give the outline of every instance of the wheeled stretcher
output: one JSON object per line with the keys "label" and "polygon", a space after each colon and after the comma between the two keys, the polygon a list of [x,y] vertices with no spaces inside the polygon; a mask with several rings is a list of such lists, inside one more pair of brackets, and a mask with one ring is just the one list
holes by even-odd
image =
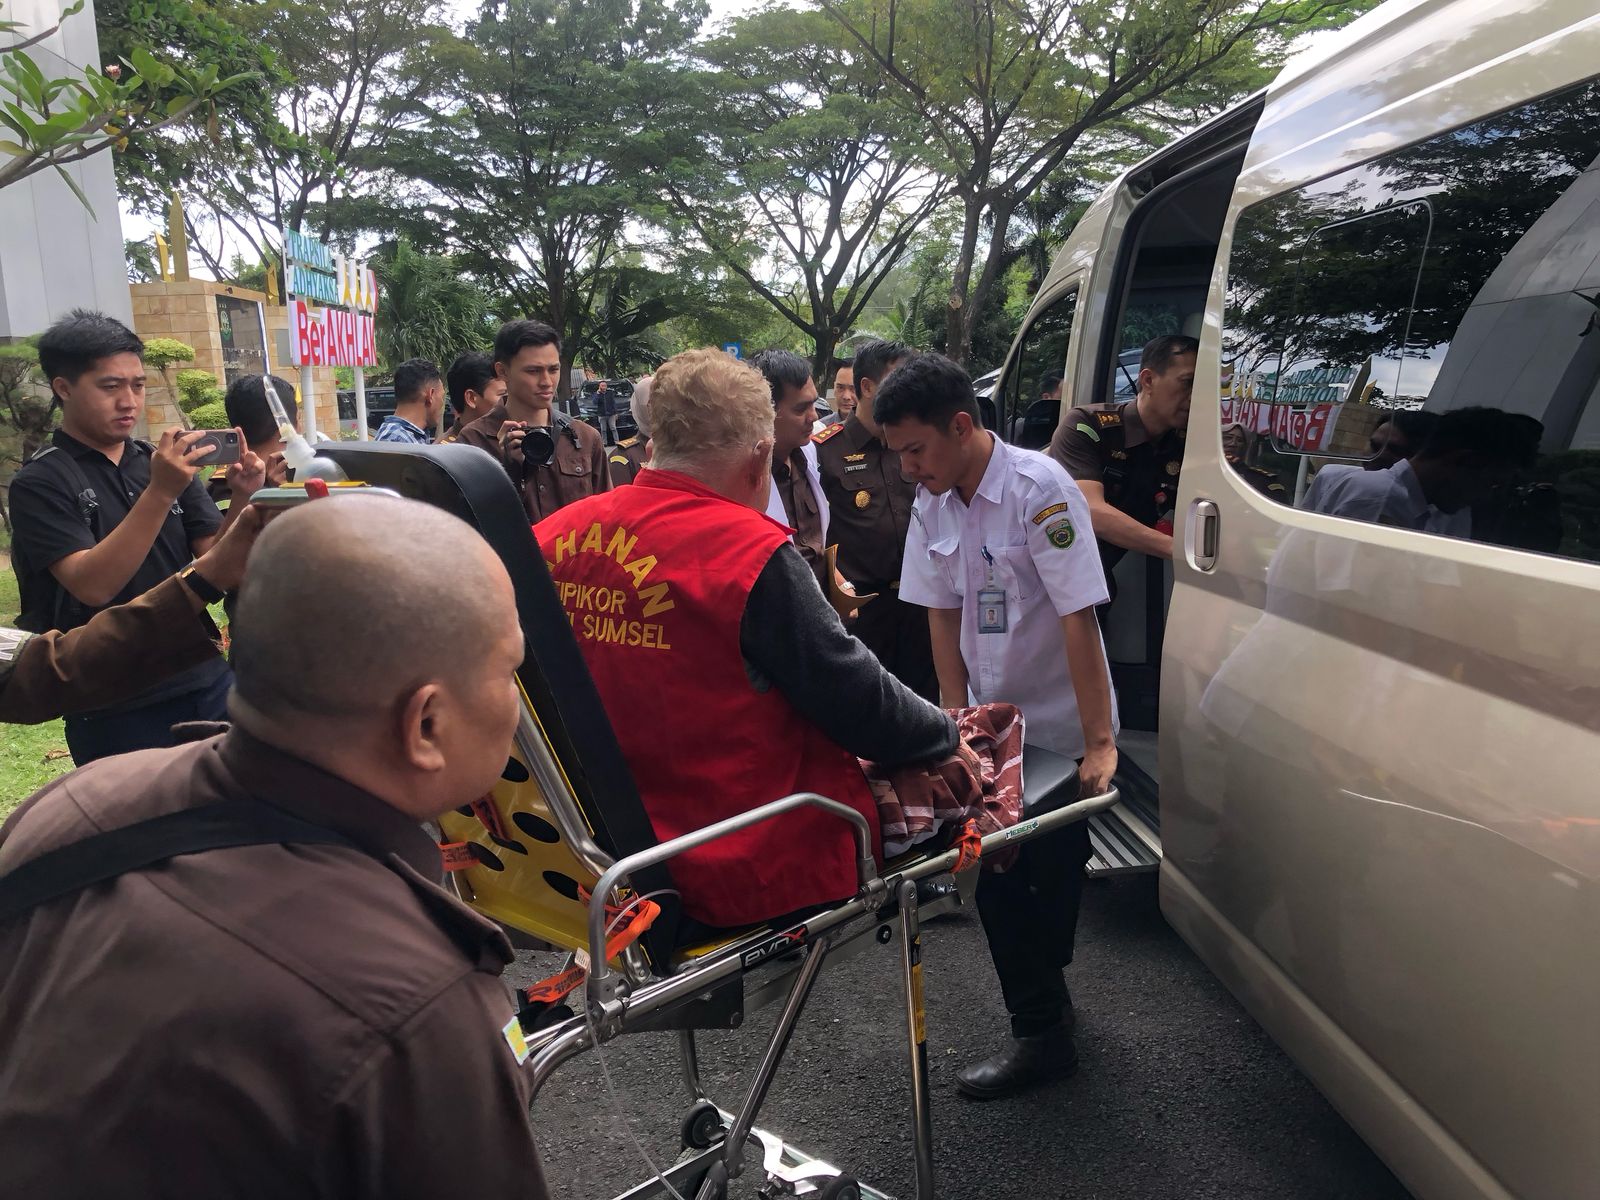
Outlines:
{"label": "wheeled stretcher", "polygon": [[[524,703],[512,753],[494,795],[441,819],[451,880],[463,898],[505,927],[519,946],[568,951],[568,970],[527,993],[521,1017],[535,1096],[562,1063],[599,1043],[640,1031],[676,1030],[686,1097],[681,1156],[660,1175],[622,1194],[629,1200],[677,1194],[689,1200],[724,1198],[731,1179],[751,1170],[760,1172],[760,1196],[881,1196],[832,1165],[810,1158],[754,1124],[813,986],[827,961],[877,945],[898,945],[904,994],[917,1196],[935,1195],[919,929],[922,919],[960,906],[976,882],[971,844],[923,846],[882,866],[874,862],[866,819],[846,805],[815,794],[790,795],[668,842],[657,842],[513,487],[493,459],[475,448],[363,444],[319,448],[354,480],[381,486],[449,510],[476,528],[500,556],[513,581],[528,653],[518,673]],[[683,935],[668,866],[682,852],[802,806],[819,806],[850,826],[858,849],[857,894],[786,926],[758,926],[694,943]],[[981,839],[983,853],[1022,842],[1114,805],[1117,792],[1080,800],[1073,762],[1029,746],[1024,758],[1025,812],[1018,825]],[[736,1028],[747,1011],[781,1001],[781,1012],[745,1095],[733,1109],[718,1108],[700,1086],[695,1031]]]}

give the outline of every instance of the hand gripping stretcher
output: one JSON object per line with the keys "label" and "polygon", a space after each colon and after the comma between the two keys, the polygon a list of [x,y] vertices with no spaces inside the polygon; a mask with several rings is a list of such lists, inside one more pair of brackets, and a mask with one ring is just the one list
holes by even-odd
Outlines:
{"label": "hand gripping stretcher", "polygon": [[[657,842],[514,489],[491,457],[470,446],[343,445],[318,448],[356,480],[446,508],[479,530],[501,558],[513,581],[528,654],[518,673],[524,702],[511,756],[493,796],[442,818],[446,860],[459,895],[506,928],[518,946],[569,951],[568,969],[525,992],[521,1017],[535,1096],[562,1063],[593,1046],[634,1032],[676,1030],[688,1106],[680,1128],[683,1152],[674,1165],[616,1200],[680,1195],[687,1200],[717,1200],[752,1164],[761,1174],[758,1195],[845,1198],[882,1195],[753,1125],[824,962],[877,945],[899,945],[909,1054],[916,1191],[920,1200],[935,1195],[919,929],[920,919],[957,908],[976,882],[977,838],[925,853],[919,848],[879,868],[871,856],[871,832],[862,816],[843,804],[815,794],[792,795],[667,842]],[[819,806],[850,825],[858,848],[857,895],[786,927],[758,926],[704,944],[684,945],[667,864],[684,851],[801,806]],[[1030,746],[1024,758],[1025,812],[1018,825],[981,839],[982,853],[1030,839],[1115,805],[1117,792],[1079,800],[1074,763]],[[781,1001],[782,1010],[741,1104],[722,1110],[704,1094],[696,1056],[695,1030],[737,1028],[747,1011]]]}

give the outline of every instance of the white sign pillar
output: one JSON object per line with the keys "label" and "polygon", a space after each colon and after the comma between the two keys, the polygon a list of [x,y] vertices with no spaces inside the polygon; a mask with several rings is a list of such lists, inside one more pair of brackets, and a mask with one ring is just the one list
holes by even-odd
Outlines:
{"label": "white sign pillar", "polygon": [[364,367],[358,366],[354,368],[354,381],[357,434],[358,441],[368,441],[370,436],[368,424],[364,372]]}

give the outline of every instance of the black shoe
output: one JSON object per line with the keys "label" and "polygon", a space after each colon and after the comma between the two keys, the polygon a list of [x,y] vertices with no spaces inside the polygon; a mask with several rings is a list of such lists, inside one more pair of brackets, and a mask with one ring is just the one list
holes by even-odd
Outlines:
{"label": "black shoe", "polygon": [[1063,1027],[1036,1036],[1014,1039],[1010,1046],[992,1058],[967,1066],[956,1073],[956,1088],[962,1094],[970,1099],[989,1100],[1005,1097],[1047,1081],[1068,1078],[1076,1072],[1079,1061],[1070,1031]]}

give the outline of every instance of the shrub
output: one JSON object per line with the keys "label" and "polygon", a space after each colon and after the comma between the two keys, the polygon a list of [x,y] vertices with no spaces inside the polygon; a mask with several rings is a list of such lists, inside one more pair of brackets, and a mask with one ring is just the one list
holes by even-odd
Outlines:
{"label": "shrub", "polygon": [[193,429],[221,429],[228,428],[229,424],[225,407],[219,392],[218,398],[186,411]]}
{"label": "shrub", "polygon": [[194,361],[195,351],[193,347],[174,338],[158,337],[144,340],[144,362],[149,366],[164,374],[169,366]]}
{"label": "shrub", "polygon": [[224,391],[217,385],[215,377],[209,370],[190,369],[177,372],[178,406],[186,413],[192,414],[197,407],[223,401]]}

